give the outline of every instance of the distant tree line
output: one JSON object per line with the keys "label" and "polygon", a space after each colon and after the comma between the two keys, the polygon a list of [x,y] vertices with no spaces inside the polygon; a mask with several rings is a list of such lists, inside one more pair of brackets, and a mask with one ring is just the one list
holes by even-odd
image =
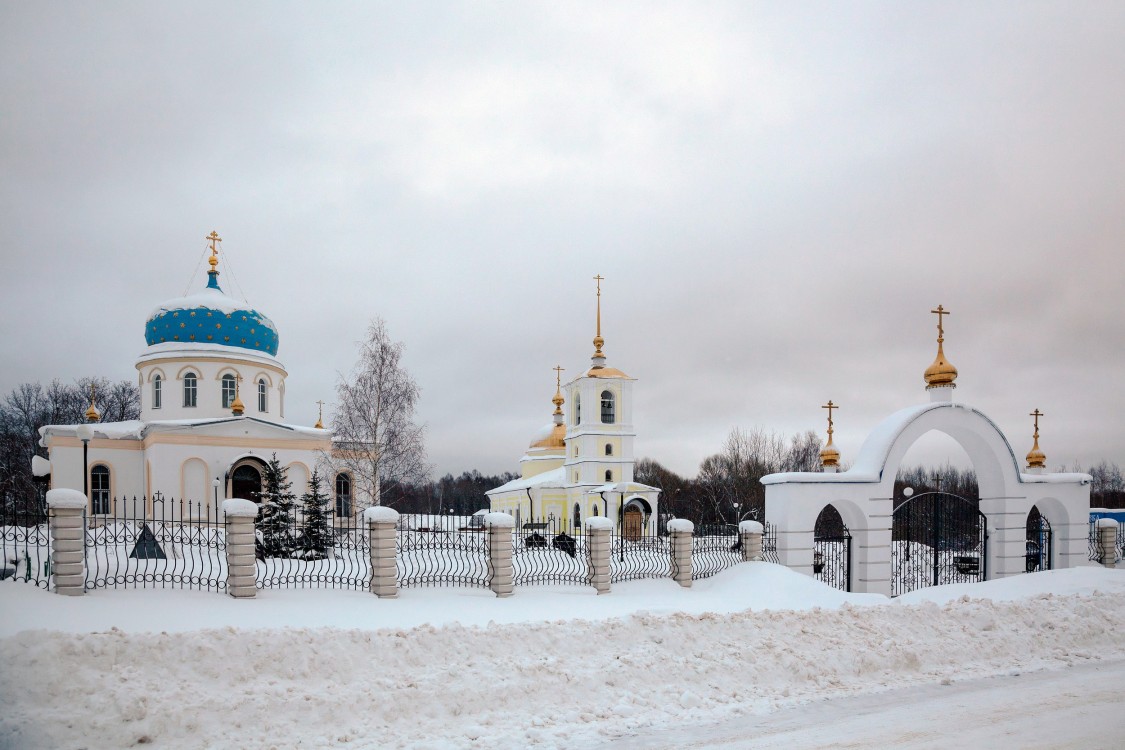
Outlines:
{"label": "distant tree line", "polygon": [[472,515],[477,510],[489,508],[489,501],[484,493],[518,477],[517,473],[507,472],[497,475],[483,475],[478,470],[466,471],[455,477],[450,473],[436,481],[416,482],[383,482],[383,504],[396,509],[401,513]]}
{"label": "distant tree line", "polygon": [[39,446],[39,428],[52,424],[77,424],[85,421],[85,414],[90,404],[91,386],[94,392],[94,404],[104,421],[122,421],[140,418],[140,393],[135,382],[125,380],[114,383],[103,377],[86,377],[69,384],[55,379],[45,386],[39,383],[24,383],[17,386],[0,402],[0,496],[5,510],[21,510],[34,508],[38,502],[37,489],[32,477],[31,460],[34,455],[46,456],[46,449]]}

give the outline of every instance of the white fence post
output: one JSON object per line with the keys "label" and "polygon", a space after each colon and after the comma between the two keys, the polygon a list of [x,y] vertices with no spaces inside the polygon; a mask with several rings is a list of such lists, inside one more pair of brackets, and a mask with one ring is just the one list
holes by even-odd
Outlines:
{"label": "white fence post", "polygon": [[610,560],[612,520],[601,516],[588,517],[585,522],[591,579],[591,583],[599,595],[609,593],[611,588],[611,565]]}
{"label": "white fence post", "polygon": [[227,592],[233,598],[256,598],[256,566],[254,521],[258,511],[257,505],[250,500],[233,498],[228,498],[221,504],[226,521]]}
{"label": "white fence post", "polygon": [[396,510],[385,506],[374,506],[365,510],[363,515],[368,527],[371,572],[370,591],[380,598],[397,598],[396,528],[400,515]]}
{"label": "white fence post", "polygon": [[1110,518],[1099,518],[1096,523],[1102,566],[1111,569],[1115,568],[1115,562],[1116,554],[1115,550],[1118,522]]}
{"label": "white fence post", "polygon": [[763,542],[764,528],[762,523],[752,520],[746,520],[739,523],[739,530],[743,562],[760,561],[764,560],[763,551]]}
{"label": "white fence post", "polygon": [[674,580],[684,587],[692,587],[692,560],[694,524],[690,521],[685,519],[672,519],[667,525],[671,540],[672,567]]}
{"label": "white fence post", "polygon": [[488,568],[491,590],[500,598],[511,596],[514,592],[513,577],[513,551],[512,530],[514,526],[514,519],[508,513],[492,512],[483,516],[488,535]]}
{"label": "white fence post", "polygon": [[77,490],[61,489],[48,490],[45,501],[52,512],[50,571],[53,575],[55,592],[62,595],[79,596],[84,594],[84,561],[85,521],[84,512],[88,506],[87,496]]}

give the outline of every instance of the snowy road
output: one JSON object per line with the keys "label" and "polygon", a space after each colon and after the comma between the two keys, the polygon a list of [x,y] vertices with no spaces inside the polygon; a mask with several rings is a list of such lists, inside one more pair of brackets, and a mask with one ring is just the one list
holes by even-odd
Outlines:
{"label": "snowy road", "polygon": [[1088,750],[1125,747],[1125,660],[1081,665],[1058,671],[1046,671],[915,687],[888,692],[820,701],[784,709],[762,716],[748,716],[717,724],[617,738],[598,747],[628,750],[667,748],[713,748],[733,750],[743,748],[785,748],[789,750],[831,747],[874,748],[982,748],[1082,748]]}

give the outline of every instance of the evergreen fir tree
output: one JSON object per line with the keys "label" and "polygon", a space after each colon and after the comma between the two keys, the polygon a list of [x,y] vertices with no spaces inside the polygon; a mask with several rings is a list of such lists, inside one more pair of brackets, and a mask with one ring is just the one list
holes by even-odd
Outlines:
{"label": "evergreen fir tree", "polygon": [[297,556],[309,560],[326,559],[333,544],[333,535],[330,527],[327,507],[330,499],[322,490],[322,480],[317,470],[314,469],[307,492],[300,499],[304,518],[302,531],[297,541]]}
{"label": "evergreen fir tree", "polygon": [[271,557],[290,557],[296,548],[293,512],[296,497],[291,491],[291,484],[288,480],[286,469],[280,465],[275,452],[264,471],[265,489],[259,495],[260,504],[256,524],[256,550],[260,558]]}

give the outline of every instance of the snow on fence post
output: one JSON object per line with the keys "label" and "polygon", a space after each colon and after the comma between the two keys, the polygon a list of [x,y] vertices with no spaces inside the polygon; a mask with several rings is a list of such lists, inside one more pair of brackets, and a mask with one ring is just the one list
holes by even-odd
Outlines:
{"label": "snow on fence post", "polygon": [[694,525],[691,521],[684,519],[674,519],[666,524],[671,537],[672,570],[674,580],[684,587],[692,587],[692,556]]}
{"label": "snow on fence post", "polygon": [[606,517],[596,516],[585,519],[585,524],[587,535],[587,547],[589,558],[591,582],[599,595],[611,592],[611,573],[610,560],[612,520]]}
{"label": "snow on fence post", "polygon": [[88,505],[88,499],[82,492],[70,489],[54,489],[47,492],[46,501],[52,515],[50,520],[51,542],[50,572],[54,577],[55,592],[62,595],[79,596],[84,594],[84,563],[85,519],[84,512]]}
{"label": "snow on fence post", "polygon": [[375,506],[365,509],[363,516],[368,527],[371,572],[370,591],[380,598],[397,598],[396,528],[401,514],[393,509],[385,506]]}
{"label": "snow on fence post", "polygon": [[764,530],[763,524],[753,520],[746,520],[739,523],[739,530],[743,562],[760,561],[764,559],[762,546]]}
{"label": "snow on fence post", "polygon": [[513,579],[513,538],[514,519],[507,513],[491,512],[483,516],[488,535],[488,570],[491,590],[500,598],[511,596],[514,590]]}
{"label": "snow on fence post", "polygon": [[1115,551],[1118,522],[1111,518],[1100,518],[1096,521],[1101,562],[1103,566],[1111,569],[1115,568],[1115,562],[1116,556]]}
{"label": "snow on fence post", "polygon": [[258,509],[255,503],[247,499],[228,498],[221,504],[226,522],[227,593],[234,598],[254,598],[256,594],[256,560],[254,523]]}

